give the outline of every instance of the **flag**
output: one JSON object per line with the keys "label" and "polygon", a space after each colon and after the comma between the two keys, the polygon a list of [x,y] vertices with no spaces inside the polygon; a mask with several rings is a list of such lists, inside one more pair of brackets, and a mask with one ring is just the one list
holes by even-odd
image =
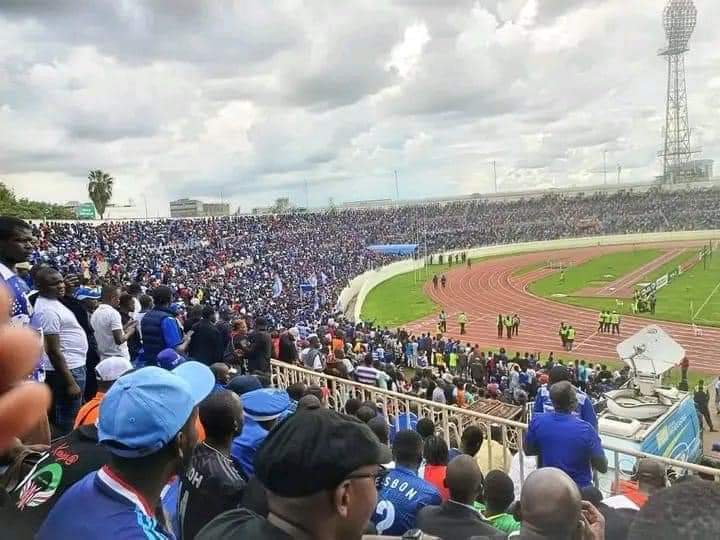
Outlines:
{"label": "flag", "polygon": [[280,296],[283,290],[283,287],[282,282],[278,274],[275,274],[274,281],[272,287],[272,298],[276,298]]}
{"label": "flag", "polygon": [[308,276],[307,280],[307,284],[308,284],[312,287],[317,287],[318,281],[317,276],[314,272],[312,275]]}
{"label": "flag", "polygon": [[328,277],[327,276],[323,271],[321,271],[320,276],[321,281],[324,286],[327,282]]}

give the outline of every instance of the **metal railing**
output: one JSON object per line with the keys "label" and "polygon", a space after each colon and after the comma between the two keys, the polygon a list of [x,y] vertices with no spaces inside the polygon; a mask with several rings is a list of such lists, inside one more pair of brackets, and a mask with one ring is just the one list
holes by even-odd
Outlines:
{"label": "metal railing", "polygon": [[[483,432],[485,441],[494,439],[504,447],[502,459],[504,468],[507,472],[512,464],[508,462],[508,450],[514,454],[515,466],[519,467],[519,480],[521,487],[526,475],[526,471],[530,465],[526,463],[527,457],[523,451],[523,440],[528,425],[524,423],[487,415],[459,407],[437,403],[411,395],[386,390],[353,381],[316,372],[272,359],[271,364],[273,385],[284,389],[295,383],[316,384],[329,390],[326,401],[329,408],[342,412],[348,399],[355,398],[362,402],[371,401],[379,406],[388,420],[388,425],[399,431],[401,427],[398,417],[404,414],[414,414],[417,418],[428,417],[435,423],[437,432],[443,436],[449,447],[459,447],[460,437],[464,429],[470,425],[477,425]],[[607,480],[616,486],[620,480],[629,480],[632,474],[621,467],[623,455],[634,460],[648,458],[663,464],[667,468],[673,468],[678,475],[690,475],[703,474],[720,483],[720,470],[705,466],[609,445],[603,444],[604,450],[611,455]],[[493,444],[483,445],[487,450],[487,463],[493,463]],[[610,485],[604,485],[601,481],[600,489],[610,495]],[[496,436],[492,437],[494,427]]]}

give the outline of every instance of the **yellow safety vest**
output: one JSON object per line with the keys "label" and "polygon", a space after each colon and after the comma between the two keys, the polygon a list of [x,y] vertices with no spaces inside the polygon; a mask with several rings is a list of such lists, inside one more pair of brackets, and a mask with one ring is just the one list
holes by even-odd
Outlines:
{"label": "yellow safety vest", "polygon": [[575,333],[576,333],[574,328],[569,328],[567,331],[567,339],[570,340],[574,340],[575,338]]}

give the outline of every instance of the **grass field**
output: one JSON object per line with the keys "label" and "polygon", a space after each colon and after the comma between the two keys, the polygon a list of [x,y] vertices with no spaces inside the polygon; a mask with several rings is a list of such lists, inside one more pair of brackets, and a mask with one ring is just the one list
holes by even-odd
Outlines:
{"label": "grass field", "polygon": [[596,257],[579,265],[566,269],[564,282],[560,282],[559,271],[539,280],[529,284],[528,288],[531,293],[541,296],[555,299],[554,295],[569,295],[589,286],[603,286],[648,263],[660,256],[662,252],[656,249],[642,249],[644,250],[625,251],[610,253]]}
{"label": "grass field", "polygon": [[[716,253],[705,270],[700,263],[657,292],[656,314],[642,313],[636,315],[650,319],[689,323],[693,321],[699,324],[714,326],[720,326],[720,256]],[[600,311],[604,309],[615,309],[624,314],[632,314],[630,298],[621,298],[623,305],[618,305],[615,298],[587,297],[577,296],[553,297],[552,293],[540,295],[558,302],[584,307]],[[662,266],[665,272],[653,271],[640,281],[648,281],[652,278],[656,278],[674,268],[679,264],[697,256],[697,250],[693,249],[680,255]],[[534,292],[532,283],[529,288]]]}
{"label": "grass field", "polygon": [[[374,321],[381,326],[395,327],[416,320],[439,310],[438,306],[424,294],[423,289],[426,282],[424,279],[416,279],[415,272],[410,272],[393,277],[373,288],[367,296],[361,310],[361,318],[366,321]],[[440,273],[448,270],[448,265],[430,265],[427,274],[431,278],[434,273]],[[424,273],[419,274],[424,277]]]}

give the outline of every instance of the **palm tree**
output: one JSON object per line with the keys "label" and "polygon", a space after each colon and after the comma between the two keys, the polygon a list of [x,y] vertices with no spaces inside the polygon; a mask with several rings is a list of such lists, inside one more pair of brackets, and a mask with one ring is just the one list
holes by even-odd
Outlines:
{"label": "palm tree", "polygon": [[99,169],[90,171],[88,175],[88,190],[89,196],[100,216],[102,221],[108,203],[112,197],[114,178],[108,174]]}

